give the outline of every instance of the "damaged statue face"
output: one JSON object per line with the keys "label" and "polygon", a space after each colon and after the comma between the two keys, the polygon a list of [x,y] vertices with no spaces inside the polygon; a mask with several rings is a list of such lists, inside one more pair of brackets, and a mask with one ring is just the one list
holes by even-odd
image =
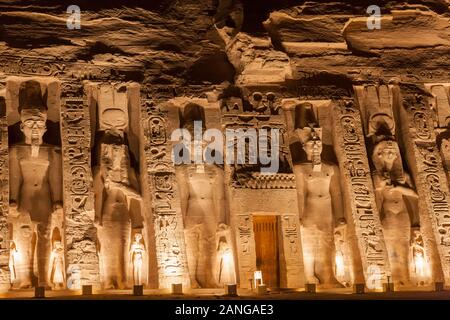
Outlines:
{"label": "damaged statue face", "polygon": [[374,156],[377,158],[373,161],[381,163],[386,170],[391,170],[395,161],[396,161],[399,156],[399,151],[398,146],[395,142],[391,141],[383,141],[379,143],[375,146],[374,152]]}
{"label": "damaged statue face", "polygon": [[317,137],[313,137],[312,139],[304,143],[303,148],[306,154],[309,161],[320,162],[321,155],[323,147],[322,145],[322,141]]}
{"label": "damaged statue face", "polygon": [[128,148],[124,145],[102,144],[101,149],[102,147],[102,167],[108,177],[111,181],[118,182],[123,182],[127,184],[129,183],[128,177],[128,173],[127,169],[129,165]]}
{"label": "damaged statue face", "polygon": [[47,130],[46,126],[47,114],[39,110],[31,109],[25,109],[21,111],[21,130],[25,137],[25,143],[29,145],[35,146],[39,146],[43,144],[43,136]]}

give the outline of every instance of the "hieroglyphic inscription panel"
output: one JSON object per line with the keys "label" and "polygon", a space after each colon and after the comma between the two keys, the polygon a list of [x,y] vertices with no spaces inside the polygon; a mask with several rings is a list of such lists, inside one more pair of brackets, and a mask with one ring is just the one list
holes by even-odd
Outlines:
{"label": "hieroglyphic inscription panel", "polygon": [[[429,106],[426,98],[420,95],[404,93],[402,104],[404,109],[402,122],[407,130],[404,130],[404,135],[407,151],[415,159],[409,161],[414,168],[415,178],[418,194],[421,195],[419,204],[423,206],[422,212],[426,212],[428,216],[421,217],[421,224],[431,224],[431,226],[426,226],[433,234],[440,260],[445,282],[450,283],[450,192],[440,153],[436,144],[436,137],[433,124],[432,111]],[[435,279],[437,272],[435,269]]]}
{"label": "hieroglyphic inscription panel", "polygon": [[348,198],[351,215],[348,219],[351,219],[354,225],[361,257],[365,279],[367,284],[372,283],[374,276],[380,283],[385,282],[389,267],[386,248],[384,243],[379,214],[376,203],[363,133],[361,120],[359,111],[355,108],[351,102],[341,102],[333,108],[333,121],[335,146],[335,150],[338,157],[345,194]]}
{"label": "hieroglyphic inscription panel", "polygon": [[62,90],[61,123],[62,146],[64,161],[64,195],[65,223],[66,256],[67,276],[67,285],[69,289],[77,289],[84,285],[90,285],[99,286],[99,262],[97,248],[97,233],[94,223],[94,213],[92,185],[90,139],[90,123],[88,106],[81,83],[63,83]]}
{"label": "hieroglyphic inscription panel", "polygon": [[283,244],[286,269],[286,287],[296,288],[304,286],[303,275],[304,270],[303,267],[302,250],[300,234],[300,224],[297,215],[281,215],[281,225],[283,237]]}
{"label": "hieroglyphic inscription panel", "polygon": [[170,135],[168,129],[167,112],[153,105],[152,101],[142,98],[142,125],[144,129],[144,150],[148,180],[148,187],[151,191],[151,206],[155,231],[157,265],[158,269],[159,284],[160,288],[169,288],[172,283],[180,283],[189,287],[189,275],[185,247],[183,221],[176,183],[174,167],[171,159],[170,146],[168,142]]}
{"label": "hieroglyphic inscription panel", "polygon": [[[9,259],[9,234],[7,221],[9,205],[9,192],[8,151],[8,130],[6,116],[0,109],[0,290],[5,290],[9,289],[10,282]],[[5,108],[4,100],[0,96],[0,108]]]}
{"label": "hieroglyphic inscription panel", "polygon": [[243,288],[249,288],[253,285],[251,281],[253,278],[253,272],[256,271],[256,261],[255,246],[253,230],[253,220],[251,214],[240,214],[235,217],[236,221],[235,224],[237,228],[237,251],[239,268],[240,286]]}

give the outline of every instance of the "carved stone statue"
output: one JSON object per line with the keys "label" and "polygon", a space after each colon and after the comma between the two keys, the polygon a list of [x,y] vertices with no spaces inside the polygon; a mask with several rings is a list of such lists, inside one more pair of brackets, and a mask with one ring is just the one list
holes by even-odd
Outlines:
{"label": "carved stone statue", "polygon": [[100,149],[98,156],[99,165],[94,168],[94,183],[96,218],[96,223],[98,227],[98,233],[100,244],[100,255],[103,272],[104,289],[121,289],[126,287],[126,257],[129,246],[132,227],[140,227],[135,225],[140,222],[140,215],[141,197],[139,193],[139,184],[134,170],[131,166],[127,146],[121,142],[122,138],[106,135],[104,141],[99,143]]}
{"label": "carved stone statue", "polygon": [[50,260],[50,266],[49,270],[50,270],[49,278],[52,285],[53,289],[59,289],[63,288],[65,283],[64,260],[64,249],[62,244],[60,240],[56,240],[53,244],[53,247]]}
{"label": "carved stone statue", "polygon": [[409,264],[409,255],[411,228],[418,228],[419,224],[418,207],[418,198],[416,193],[411,187],[411,183],[408,175],[403,172],[402,168],[393,166],[397,160],[401,159],[400,151],[396,142],[391,140],[383,140],[376,145],[373,151],[372,159],[376,169],[374,176],[374,182],[377,201],[380,212],[384,236],[388,253],[393,280],[398,285],[406,285],[410,284]]}
{"label": "carved stone statue", "polygon": [[11,283],[14,283],[17,277],[16,264],[16,258],[18,254],[14,241],[11,241],[10,246],[9,268],[10,270],[10,279]]}
{"label": "carved stone statue", "polygon": [[[215,268],[216,272],[216,283],[222,286],[228,284],[236,284],[236,277],[234,259],[233,252],[230,242],[229,244],[230,239],[225,235],[221,235],[218,240],[216,259],[217,263]],[[230,230],[228,228],[224,230],[226,232]]]}
{"label": "carved stone statue", "polygon": [[321,162],[322,143],[319,129],[306,127],[298,131],[307,159],[304,163],[294,164],[294,173],[296,177],[299,203],[299,210],[302,227],[302,236],[306,282],[319,284],[323,287],[339,287],[343,286],[336,280],[334,273],[334,227],[345,224],[341,193],[339,170],[335,164]]}
{"label": "carved stone statue", "polygon": [[412,249],[412,253],[414,264],[414,270],[419,283],[423,283],[427,276],[426,263],[426,258],[423,240],[421,233],[417,230],[413,231]]}
{"label": "carved stone statue", "polygon": [[215,165],[193,165],[184,165],[177,167],[177,178],[180,189],[181,204],[184,220],[185,233],[187,252],[188,264],[191,275],[191,287],[216,287],[217,284],[214,278],[213,266],[216,253],[215,240],[216,233],[225,227],[224,178],[223,170]]}
{"label": "carved stone statue", "polygon": [[280,111],[281,106],[275,102],[276,98],[275,94],[271,92],[264,94],[259,92],[255,92],[249,97],[249,101],[252,106],[252,110],[260,114],[265,114],[278,115]]}
{"label": "carved stone statue", "polygon": [[142,242],[142,234],[136,233],[134,237],[134,241],[131,246],[130,253],[130,260],[132,264],[133,276],[133,281],[134,285],[140,285],[143,283],[142,272],[144,262],[145,248],[144,244]]}
{"label": "carved stone statue", "polygon": [[[62,161],[59,147],[43,143],[43,136],[46,131],[47,109],[43,100],[39,83],[33,80],[22,83],[19,93],[19,109],[21,120],[20,128],[25,138],[24,142],[10,147],[10,214],[13,227],[13,239],[16,245],[17,251],[21,253],[21,261],[15,261],[17,269],[22,270],[17,273],[16,286],[22,288],[32,285],[31,275],[34,273],[37,278],[36,285],[47,286],[47,271],[50,252],[49,230],[52,213],[62,208]],[[33,263],[34,255],[38,261]],[[34,265],[38,267],[34,270]]]}

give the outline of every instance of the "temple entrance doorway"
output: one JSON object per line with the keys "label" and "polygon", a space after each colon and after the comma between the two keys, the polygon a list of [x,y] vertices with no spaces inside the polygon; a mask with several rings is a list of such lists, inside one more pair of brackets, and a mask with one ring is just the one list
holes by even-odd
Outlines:
{"label": "temple entrance doorway", "polygon": [[270,288],[279,288],[280,286],[279,248],[278,234],[279,224],[277,215],[253,215],[253,224],[255,241],[256,255],[256,268],[262,272],[263,283],[267,285]]}

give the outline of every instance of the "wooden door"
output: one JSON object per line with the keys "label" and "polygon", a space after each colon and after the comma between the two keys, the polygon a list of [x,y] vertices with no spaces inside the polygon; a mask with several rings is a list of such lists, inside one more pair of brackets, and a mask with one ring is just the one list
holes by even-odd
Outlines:
{"label": "wooden door", "polygon": [[263,216],[256,215],[253,218],[256,253],[256,263],[257,269],[262,271],[263,282],[269,287],[275,288],[279,288],[279,258],[278,235],[278,223],[277,216],[273,215]]}

